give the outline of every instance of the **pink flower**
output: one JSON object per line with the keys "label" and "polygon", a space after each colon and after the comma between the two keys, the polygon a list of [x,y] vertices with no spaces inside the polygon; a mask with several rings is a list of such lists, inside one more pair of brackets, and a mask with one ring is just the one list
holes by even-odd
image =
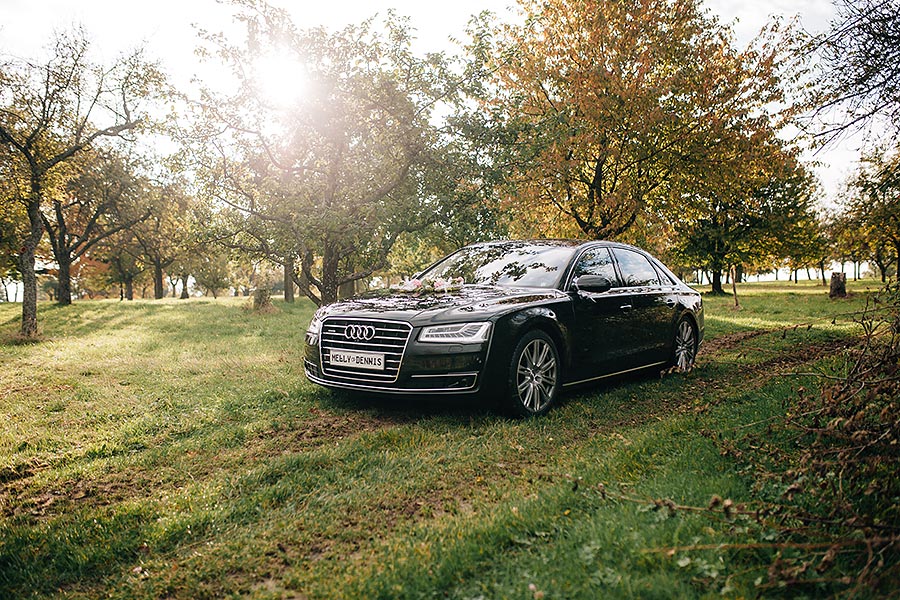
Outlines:
{"label": "pink flower", "polygon": [[454,291],[460,289],[464,283],[463,277],[446,279],[442,278],[432,279],[407,279],[402,283],[391,286],[391,289],[399,291],[412,293],[433,292],[445,292]]}

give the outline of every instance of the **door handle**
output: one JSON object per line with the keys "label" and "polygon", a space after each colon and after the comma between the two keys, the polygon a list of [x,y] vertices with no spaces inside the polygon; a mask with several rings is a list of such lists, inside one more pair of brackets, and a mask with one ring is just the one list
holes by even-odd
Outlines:
{"label": "door handle", "polygon": [[631,304],[620,305],[620,310],[631,310],[633,307],[633,305]]}
{"label": "door handle", "polygon": [[673,298],[666,298],[665,303],[668,307],[672,308],[677,304],[677,300]]}

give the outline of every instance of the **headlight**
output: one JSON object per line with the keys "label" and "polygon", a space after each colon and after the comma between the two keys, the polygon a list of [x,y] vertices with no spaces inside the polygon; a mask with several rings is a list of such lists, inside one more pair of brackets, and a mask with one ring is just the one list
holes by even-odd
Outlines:
{"label": "headlight", "polygon": [[306,343],[313,346],[318,344],[322,326],[322,320],[319,311],[317,311],[307,328],[306,335]]}
{"label": "headlight", "polygon": [[490,322],[476,322],[474,323],[462,323],[456,324],[425,327],[421,332],[419,336],[419,342],[448,343],[476,343],[486,341],[489,337],[491,326]]}

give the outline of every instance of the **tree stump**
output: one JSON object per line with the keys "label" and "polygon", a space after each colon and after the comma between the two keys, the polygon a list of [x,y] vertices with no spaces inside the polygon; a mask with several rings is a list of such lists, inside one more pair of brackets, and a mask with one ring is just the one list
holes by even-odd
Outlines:
{"label": "tree stump", "polygon": [[846,287],[846,273],[832,273],[831,278],[829,296],[831,298],[844,298],[847,296]]}
{"label": "tree stump", "polygon": [[269,288],[258,288],[253,292],[252,303],[252,311],[267,314],[277,311],[272,302]]}

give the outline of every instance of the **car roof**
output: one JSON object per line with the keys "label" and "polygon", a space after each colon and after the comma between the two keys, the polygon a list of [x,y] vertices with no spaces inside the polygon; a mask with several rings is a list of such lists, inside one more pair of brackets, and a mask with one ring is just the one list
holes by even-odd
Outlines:
{"label": "car roof", "polygon": [[468,247],[489,246],[513,244],[514,245],[540,245],[566,247],[575,247],[592,242],[591,241],[570,239],[510,239],[508,240],[494,240],[470,244]]}
{"label": "car roof", "polygon": [[528,245],[538,245],[562,247],[577,247],[597,244],[606,246],[626,248],[635,250],[646,253],[647,252],[638,247],[629,244],[607,240],[586,240],[559,238],[552,238],[548,239],[524,239],[494,240],[470,244],[468,247],[473,247],[503,245],[510,244],[523,246]]}

